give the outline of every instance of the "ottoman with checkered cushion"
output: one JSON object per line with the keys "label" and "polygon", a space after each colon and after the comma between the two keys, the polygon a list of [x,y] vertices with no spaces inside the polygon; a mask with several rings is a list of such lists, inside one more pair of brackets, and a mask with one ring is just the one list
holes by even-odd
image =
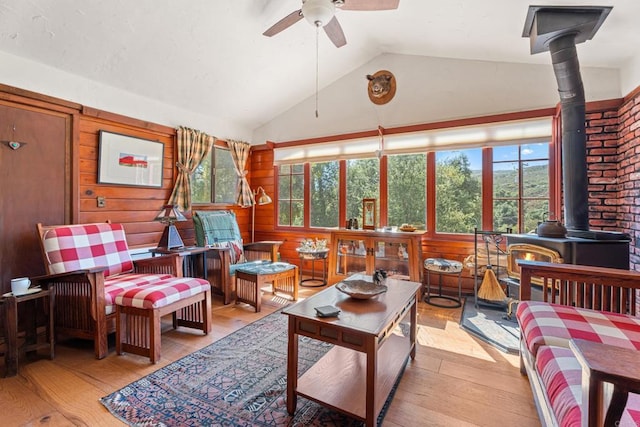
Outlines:
{"label": "ottoman with checkered cushion", "polygon": [[208,281],[196,278],[183,277],[181,278],[166,278],[147,285],[138,286],[123,290],[115,296],[116,312],[116,348],[118,355],[127,352],[149,357],[152,363],[156,363],[160,359],[161,353],[160,349],[161,317],[167,314],[171,313],[173,317],[173,327],[183,326],[199,329],[208,334],[211,329],[211,313],[210,286]]}

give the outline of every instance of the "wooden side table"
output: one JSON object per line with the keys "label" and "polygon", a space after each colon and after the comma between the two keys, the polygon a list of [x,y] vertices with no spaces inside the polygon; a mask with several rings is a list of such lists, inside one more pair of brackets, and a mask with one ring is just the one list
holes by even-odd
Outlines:
{"label": "wooden side table", "polygon": [[[629,392],[640,393],[640,366],[638,366],[638,351],[579,339],[572,339],[569,344],[582,368],[582,426],[602,425],[609,426],[617,425],[620,419],[626,403]],[[608,409],[604,407],[604,383],[613,383],[613,390]]]}
{"label": "wooden side table", "polygon": [[[3,296],[2,305],[5,316],[5,337],[6,343],[5,364],[7,377],[17,375],[19,360],[19,355],[45,348],[49,350],[49,359],[54,359],[55,336],[54,331],[54,310],[55,290],[53,286],[36,292],[32,291],[26,295],[15,296],[10,293]],[[22,320],[25,326],[25,343],[20,349],[18,345],[18,306],[25,303],[31,304],[34,315]],[[38,342],[36,315],[40,310],[44,311],[47,320],[46,327],[46,337],[44,342]]]}
{"label": "wooden side table", "polygon": [[[206,280],[208,279],[207,258],[207,254],[210,248],[204,247],[187,247],[171,249],[162,248],[158,247],[150,250],[152,256],[159,255],[171,254],[175,253],[183,258],[183,275],[186,277],[200,277]],[[199,267],[197,267],[196,258],[197,255],[201,255],[202,265],[201,263],[202,273],[198,274]]]}

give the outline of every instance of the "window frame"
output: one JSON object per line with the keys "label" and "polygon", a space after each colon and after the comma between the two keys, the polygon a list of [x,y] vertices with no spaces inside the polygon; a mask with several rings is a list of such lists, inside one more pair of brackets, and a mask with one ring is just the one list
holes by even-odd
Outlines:
{"label": "window frame", "polygon": [[[559,212],[562,204],[559,196],[560,176],[559,164],[560,148],[557,140],[558,136],[559,117],[555,114],[555,110],[539,110],[528,112],[457,121],[465,124],[444,123],[400,128],[392,134],[406,134],[424,129],[454,129],[459,126],[490,124],[501,121],[513,121],[533,119],[549,119],[551,123],[551,135],[546,141],[549,145],[549,178],[548,182],[549,188],[548,202],[550,211]],[[453,233],[437,232],[435,222],[436,194],[436,152],[453,150],[457,147],[448,146],[437,149],[415,150],[400,152],[381,152],[379,175],[379,203],[378,220],[379,224],[388,224],[388,195],[387,191],[388,155],[397,154],[426,154],[426,226],[425,237],[436,240],[471,240],[474,233]],[[537,141],[516,139],[511,141],[501,141],[497,143],[469,144],[461,144],[458,148],[482,148],[482,161],[481,206],[482,224],[477,225],[479,229],[492,230],[494,220],[493,215],[493,169],[492,148],[499,145],[526,145]],[[310,232],[322,230],[329,231],[337,227],[310,227],[310,206],[309,173],[311,164],[325,162],[330,159],[322,158],[315,161],[304,160],[296,162],[303,164],[305,169],[304,227],[277,226],[277,209],[275,231],[305,231]],[[332,159],[339,161],[339,211],[338,228],[343,228],[346,220],[346,187],[347,165],[346,158]],[[336,137],[326,138],[330,145],[335,145],[337,141],[353,141],[355,137],[372,137],[363,133],[357,135],[353,134],[347,135],[343,138]],[[298,145],[306,145],[306,141],[282,143],[287,148]],[[274,164],[274,179],[276,189],[278,185],[278,165]],[[316,144],[323,139],[315,139],[311,141]],[[370,158],[370,154],[357,158]],[[384,139],[384,135],[380,132],[378,137]],[[518,215],[522,215],[520,208]]]}

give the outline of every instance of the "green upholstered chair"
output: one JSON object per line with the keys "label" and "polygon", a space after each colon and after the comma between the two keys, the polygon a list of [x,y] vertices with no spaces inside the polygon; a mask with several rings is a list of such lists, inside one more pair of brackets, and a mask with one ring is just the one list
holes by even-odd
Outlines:
{"label": "green upholstered chair", "polygon": [[193,211],[193,220],[197,246],[208,247],[212,249],[207,256],[208,278],[212,286],[212,292],[223,296],[224,304],[228,304],[235,299],[235,272],[238,267],[250,263],[266,260],[274,262],[278,260],[278,251],[282,241],[265,241],[243,244],[235,213],[231,211],[219,210],[221,211]]}

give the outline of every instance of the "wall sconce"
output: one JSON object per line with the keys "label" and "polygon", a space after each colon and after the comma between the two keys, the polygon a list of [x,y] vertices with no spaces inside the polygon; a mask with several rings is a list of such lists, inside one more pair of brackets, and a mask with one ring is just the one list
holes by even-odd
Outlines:
{"label": "wall sconce", "polygon": [[272,203],[272,198],[266,194],[265,190],[261,186],[253,191],[254,201],[252,208],[252,229],[251,242],[255,242],[255,211],[256,205],[264,205]]}
{"label": "wall sconce", "polygon": [[177,206],[173,205],[164,205],[162,209],[154,219],[154,221],[158,221],[166,225],[157,247],[169,250],[176,248],[180,248],[184,246],[183,242],[174,223],[178,221],[187,221],[186,217],[179,211]]}

